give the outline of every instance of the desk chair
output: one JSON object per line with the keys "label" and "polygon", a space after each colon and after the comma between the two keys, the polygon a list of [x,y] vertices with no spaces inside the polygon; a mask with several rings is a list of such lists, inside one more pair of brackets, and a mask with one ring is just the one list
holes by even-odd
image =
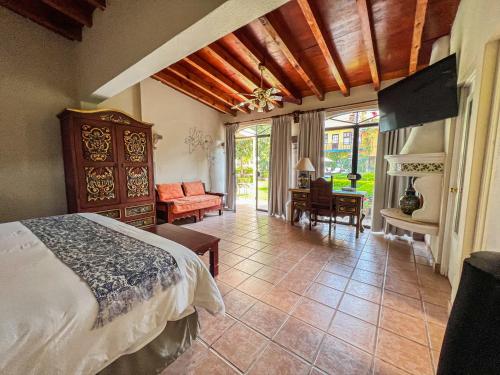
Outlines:
{"label": "desk chair", "polygon": [[312,230],[312,221],[314,215],[315,225],[318,223],[318,215],[329,217],[329,237],[331,234],[332,222],[332,218],[336,217],[336,211],[332,192],[333,188],[333,178],[332,176],[329,182],[323,178],[319,178],[315,180],[310,179],[310,191],[308,208],[310,212],[309,229]]}

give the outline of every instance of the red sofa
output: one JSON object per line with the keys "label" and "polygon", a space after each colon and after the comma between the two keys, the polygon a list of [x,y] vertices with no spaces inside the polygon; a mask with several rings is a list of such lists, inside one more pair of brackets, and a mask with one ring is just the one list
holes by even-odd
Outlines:
{"label": "red sofa", "polygon": [[190,217],[194,217],[195,221],[202,220],[206,212],[213,211],[219,211],[219,215],[222,215],[223,205],[223,193],[205,192],[205,184],[200,181],[191,182],[160,184],[156,184],[156,209],[158,213],[163,213],[167,222],[171,223],[178,219]]}

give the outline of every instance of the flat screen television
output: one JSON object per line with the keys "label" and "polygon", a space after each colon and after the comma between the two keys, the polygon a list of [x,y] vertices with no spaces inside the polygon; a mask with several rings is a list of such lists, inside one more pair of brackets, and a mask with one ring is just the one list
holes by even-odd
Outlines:
{"label": "flat screen television", "polygon": [[379,123],[380,131],[385,132],[426,123],[456,116],[458,112],[456,55],[453,54],[382,90],[378,94],[378,101],[380,117]]}

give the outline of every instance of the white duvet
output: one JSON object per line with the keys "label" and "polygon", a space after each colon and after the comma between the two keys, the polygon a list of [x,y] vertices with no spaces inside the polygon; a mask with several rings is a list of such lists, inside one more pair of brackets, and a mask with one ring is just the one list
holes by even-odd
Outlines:
{"label": "white duvet", "polygon": [[122,355],[137,351],[157,336],[165,327],[167,322],[180,319],[194,312],[194,305],[202,307],[215,314],[224,312],[224,305],[216,284],[203,263],[193,252],[174,242],[108,218],[93,214],[80,214],[88,218],[130,236],[166,250],[175,258],[184,277],[181,281],[125,314],[97,329],[92,329],[97,313],[98,305],[87,284],[62,262],[35,236],[19,222],[0,224],[0,374],[16,375],[39,374],[94,374]]}

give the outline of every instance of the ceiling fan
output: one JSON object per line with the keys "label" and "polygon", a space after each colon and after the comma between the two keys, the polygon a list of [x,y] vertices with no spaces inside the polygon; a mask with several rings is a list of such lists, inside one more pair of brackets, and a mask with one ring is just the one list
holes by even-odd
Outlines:
{"label": "ceiling fan", "polygon": [[266,68],[263,64],[259,64],[260,76],[260,86],[254,90],[251,94],[244,93],[240,93],[240,95],[249,96],[249,98],[236,105],[231,108],[236,109],[248,105],[249,110],[256,110],[263,113],[266,107],[271,110],[275,108],[274,101],[282,101],[283,97],[275,94],[280,93],[280,90],[274,87],[269,88],[267,89],[263,88],[263,72]]}

